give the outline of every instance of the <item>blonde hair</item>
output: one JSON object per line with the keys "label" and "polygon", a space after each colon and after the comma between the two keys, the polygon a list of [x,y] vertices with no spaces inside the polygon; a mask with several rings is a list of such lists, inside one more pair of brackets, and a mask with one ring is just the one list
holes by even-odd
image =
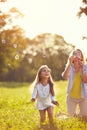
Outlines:
{"label": "blonde hair", "polygon": [[84,57],[83,53],[81,49],[76,48],[70,53],[69,57],[73,55],[75,51],[76,53],[76,51],[80,52],[82,59],[84,62]]}
{"label": "blonde hair", "polygon": [[[40,75],[42,71],[42,69],[46,68],[47,70],[51,72],[51,69],[46,65],[41,65],[41,66],[38,70],[34,81],[32,85],[34,87],[40,82],[41,82],[42,79],[41,79]],[[48,82],[50,85],[51,86],[55,85],[54,84],[53,77],[52,79],[51,73],[48,79]]]}

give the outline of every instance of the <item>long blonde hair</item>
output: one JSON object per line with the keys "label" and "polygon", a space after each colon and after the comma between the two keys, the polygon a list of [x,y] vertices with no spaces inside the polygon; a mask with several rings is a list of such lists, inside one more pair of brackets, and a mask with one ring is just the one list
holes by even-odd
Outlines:
{"label": "long blonde hair", "polygon": [[34,88],[40,81],[41,83],[41,79],[40,74],[43,68],[44,69],[45,67],[49,72],[50,70],[50,75],[48,81],[48,82],[50,85],[51,86],[55,85],[54,84],[53,77],[52,79],[51,73],[51,69],[46,65],[41,65],[41,66],[38,70],[34,81],[32,85]]}

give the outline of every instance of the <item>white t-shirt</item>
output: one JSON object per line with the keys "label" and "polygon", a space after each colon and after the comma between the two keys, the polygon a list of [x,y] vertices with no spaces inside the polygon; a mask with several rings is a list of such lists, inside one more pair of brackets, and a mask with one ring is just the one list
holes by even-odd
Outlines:
{"label": "white t-shirt", "polygon": [[37,86],[36,85],[33,91],[32,98],[37,98],[37,102],[36,107],[38,110],[43,110],[50,106],[54,106],[53,105],[51,102],[51,96],[50,89],[50,85],[48,84],[45,86],[44,86],[40,83],[38,83]]}

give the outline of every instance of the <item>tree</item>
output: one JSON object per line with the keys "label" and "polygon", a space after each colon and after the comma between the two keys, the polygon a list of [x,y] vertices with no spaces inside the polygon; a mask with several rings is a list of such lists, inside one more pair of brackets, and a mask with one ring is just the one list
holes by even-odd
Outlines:
{"label": "tree", "polygon": [[8,0],[0,0],[0,2],[6,2]]}
{"label": "tree", "polygon": [[74,48],[75,47],[71,45],[67,43],[66,43],[63,37],[55,34],[54,35],[49,33],[39,35],[34,38],[35,39],[30,40],[30,39],[25,37],[24,35],[24,31],[17,25],[14,25],[14,21],[20,17],[24,17],[23,16],[16,8],[12,8],[8,11],[10,12],[5,12],[1,11],[0,14],[0,25],[1,29],[0,36],[0,80],[3,81],[22,81],[20,82],[27,81],[31,81],[35,78],[37,70],[42,64],[46,64],[52,69],[52,73],[54,80],[60,80],[61,78],[61,72],[62,72],[67,60],[69,54]]}
{"label": "tree", "polygon": [[[80,7],[80,10],[77,14],[77,15],[79,18],[83,15],[81,14],[85,14],[87,17],[87,0],[82,0],[82,2],[84,5]],[[82,36],[82,40],[86,40],[85,39],[87,40],[87,36]],[[84,6],[84,7],[83,8],[83,6]]]}
{"label": "tree", "polygon": [[13,7],[14,8],[12,8],[7,12],[0,11],[0,79],[6,75],[10,69],[14,69],[18,67],[20,62],[22,59],[24,54],[23,53],[23,52],[27,46],[28,42],[29,44],[29,39],[24,36],[24,30],[18,26],[19,25],[14,24],[14,19],[18,19],[22,17],[24,16],[22,15],[20,11]]}
{"label": "tree", "polygon": [[[68,56],[70,52],[74,49],[74,48],[75,47],[70,44],[66,43],[63,37],[55,34],[54,35],[49,33],[44,33],[46,34],[42,34],[37,36],[33,39],[32,39],[31,43],[33,43],[27,47],[29,48],[26,49],[25,57],[26,57],[25,63],[26,61],[26,66],[28,65],[29,71],[26,72],[25,70],[25,73],[29,72],[29,76],[28,76],[31,80],[34,79],[34,78],[36,74],[37,69],[43,64],[47,64],[52,70],[52,73],[54,80],[60,80],[61,78],[61,74],[64,68],[67,61]],[[22,67],[22,71],[26,68]],[[27,63],[28,60],[28,64]],[[21,65],[23,65],[22,63]]]}
{"label": "tree", "polygon": [[85,7],[82,7],[81,5],[80,10],[77,15],[78,15],[80,18],[82,14],[85,14],[87,17],[87,0],[82,0],[82,4],[83,2]]}

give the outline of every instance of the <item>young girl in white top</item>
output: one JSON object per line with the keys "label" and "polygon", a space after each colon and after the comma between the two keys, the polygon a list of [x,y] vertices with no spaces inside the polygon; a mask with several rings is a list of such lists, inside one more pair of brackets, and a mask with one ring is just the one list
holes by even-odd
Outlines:
{"label": "young girl in white top", "polygon": [[34,102],[35,100],[36,99],[37,99],[37,103],[36,106],[39,111],[40,115],[40,120],[41,126],[44,122],[46,117],[46,111],[47,111],[49,119],[50,124],[52,125],[53,123],[53,104],[58,105],[60,104],[56,101],[55,101],[54,86],[53,88],[54,84],[52,77],[50,73],[50,70],[48,66],[46,65],[42,65],[39,69],[36,76],[34,83],[34,88],[31,101]]}

